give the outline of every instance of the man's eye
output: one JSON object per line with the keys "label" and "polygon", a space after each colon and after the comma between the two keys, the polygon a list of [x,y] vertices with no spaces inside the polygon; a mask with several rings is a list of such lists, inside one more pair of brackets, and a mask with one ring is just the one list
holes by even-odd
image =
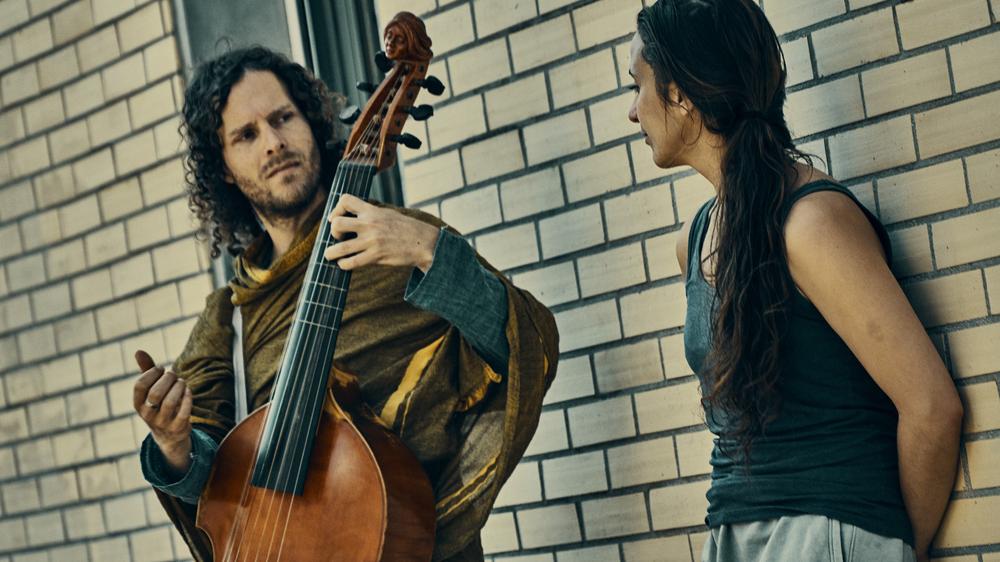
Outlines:
{"label": "man's eye", "polygon": [[289,112],[281,116],[281,118],[282,122],[286,122],[291,120],[294,116],[294,114],[290,112]]}
{"label": "man's eye", "polygon": [[253,139],[254,135],[253,131],[244,131],[243,133],[239,135],[239,140],[244,141],[248,141]]}

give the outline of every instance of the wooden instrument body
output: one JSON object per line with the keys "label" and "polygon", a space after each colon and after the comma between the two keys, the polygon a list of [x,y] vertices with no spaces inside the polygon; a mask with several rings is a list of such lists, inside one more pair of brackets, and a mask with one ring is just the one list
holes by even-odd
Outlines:
{"label": "wooden instrument body", "polygon": [[355,562],[431,560],[434,544],[435,516],[433,490],[418,461],[395,434],[361,414],[360,392],[350,376],[337,372],[326,397],[303,495],[298,496],[255,487],[248,482],[257,452],[257,443],[269,405],[259,407],[237,426],[221,442],[213,469],[200,502],[195,524],[210,536],[215,561],[224,562],[279,559],[300,562],[313,560]]}

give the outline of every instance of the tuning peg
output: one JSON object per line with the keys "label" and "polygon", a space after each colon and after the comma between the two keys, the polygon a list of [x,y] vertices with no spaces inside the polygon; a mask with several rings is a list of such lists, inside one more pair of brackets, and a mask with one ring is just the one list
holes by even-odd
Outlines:
{"label": "tuning peg", "polygon": [[377,88],[376,84],[369,82],[359,81],[356,85],[357,89],[361,91],[365,92],[369,94],[373,94]]}
{"label": "tuning peg", "polygon": [[354,123],[360,115],[360,109],[356,105],[352,105],[343,109],[339,114],[339,119],[342,123],[350,125]]}
{"label": "tuning peg", "polygon": [[418,138],[411,134],[407,133],[405,133],[398,135],[388,135],[389,140],[403,145],[411,149],[418,149],[422,146],[422,142]]}
{"label": "tuning peg", "polygon": [[434,110],[432,106],[424,104],[419,106],[403,108],[402,110],[412,116],[416,121],[423,121],[433,116]]}
{"label": "tuning peg", "polygon": [[441,95],[445,88],[442,82],[436,77],[432,76],[428,76],[423,79],[415,80],[414,84],[421,87],[425,87],[431,95]]}
{"label": "tuning peg", "polygon": [[378,51],[375,56],[374,60],[377,67],[381,72],[386,73],[390,71],[394,65],[393,61],[388,58],[384,51]]}

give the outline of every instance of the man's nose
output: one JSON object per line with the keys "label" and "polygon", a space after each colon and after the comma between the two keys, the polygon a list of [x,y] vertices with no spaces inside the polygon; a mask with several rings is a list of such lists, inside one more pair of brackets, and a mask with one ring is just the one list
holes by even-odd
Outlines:
{"label": "man's nose", "polygon": [[265,145],[268,155],[273,155],[282,152],[286,147],[286,143],[284,138],[278,130],[270,126],[266,126],[263,133],[264,135]]}

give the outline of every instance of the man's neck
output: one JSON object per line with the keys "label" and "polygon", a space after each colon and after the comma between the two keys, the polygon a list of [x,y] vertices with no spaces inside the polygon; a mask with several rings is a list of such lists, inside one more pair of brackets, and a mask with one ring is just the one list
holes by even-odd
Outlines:
{"label": "man's neck", "polygon": [[326,198],[326,193],[321,190],[317,190],[315,197],[308,207],[294,217],[274,218],[264,217],[258,214],[270,238],[272,245],[271,259],[267,267],[276,262],[289,250],[292,244],[301,233],[311,222],[324,205]]}

